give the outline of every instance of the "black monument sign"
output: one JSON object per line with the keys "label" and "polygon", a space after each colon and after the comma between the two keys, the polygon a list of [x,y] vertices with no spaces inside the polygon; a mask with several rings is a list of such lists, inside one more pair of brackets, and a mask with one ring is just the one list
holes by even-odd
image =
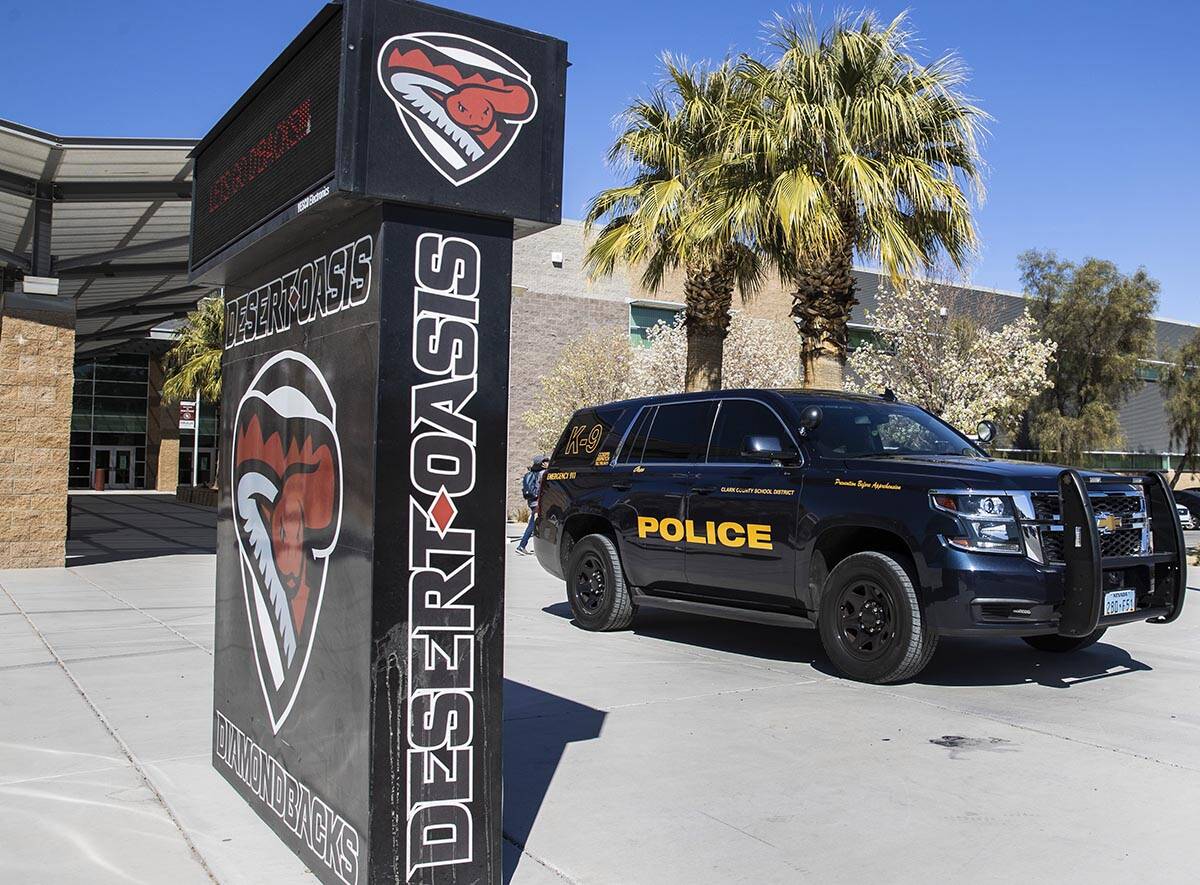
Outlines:
{"label": "black monument sign", "polygon": [[196,149],[192,276],[224,285],[225,309],[213,754],[215,767],[325,883],[497,882],[500,869],[500,745],[508,354],[512,238],[559,221],[566,45],[553,39],[412,2],[349,0],[327,6]]}

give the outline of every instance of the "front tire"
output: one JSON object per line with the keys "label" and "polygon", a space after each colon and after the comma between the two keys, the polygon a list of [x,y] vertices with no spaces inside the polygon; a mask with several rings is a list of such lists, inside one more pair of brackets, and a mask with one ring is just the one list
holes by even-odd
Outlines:
{"label": "front tire", "polygon": [[1022,637],[1023,641],[1038,651],[1056,653],[1069,653],[1079,651],[1093,645],[1101,639],[1105,633],[1107,628],[1100,628],[1087,636],[1081,637],[1070,637],[1058,635],[1043,635]]}
{"label": "front tire", "polygon": [[869,551],[854,554],[841,561],[829,574],[821,596],[818,624],[822,645],[835,667],[850,679],[877,684],[895,683],[911,679],[927,665],[936,648],[937,637],[924,617],[913,582],[907,570],[894,557],[878,552]]}
{"label": "front tire", "polygon": [[599,533],[583,537],[571,550],[566,575],[568,601],[577,624],[590,631],[612,631],[626,629],[632,621],[635,609],[626,584],[617,549],[612,539]]}

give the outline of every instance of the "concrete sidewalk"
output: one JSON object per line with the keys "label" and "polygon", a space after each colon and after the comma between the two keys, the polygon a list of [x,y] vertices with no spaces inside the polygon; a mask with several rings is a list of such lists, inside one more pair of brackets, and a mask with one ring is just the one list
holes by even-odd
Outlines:
{"label": "concrete sidewalk", "polygon": [[[505,705],[505,879],[523,885],[558,883],[897,882],[959,881],[1192,882],[1200,858],[1200,593],[1177,625],[1120,627],[1090,651],[1069,658],[1037,654],[1018,642],[945,642],[930,668],[913,684],[881,689],[831,677],[813,633],[647,612],[628,633],[588,634],[571,624],[560,584],[544,574],[531,557],[509,557]],[[316,881],[209,767],[213,556],[171,551],[172,532],[184,532],[183,550],[203,544],[202,535],[188,536],[199,511],[164,508],[144,528],[169,540],[124,542],[161,555],[120,562],[104,520],[137,521],[143,517],[101,506],[81,565],[65,569],[0,572],[0,883],[299,883]]]}

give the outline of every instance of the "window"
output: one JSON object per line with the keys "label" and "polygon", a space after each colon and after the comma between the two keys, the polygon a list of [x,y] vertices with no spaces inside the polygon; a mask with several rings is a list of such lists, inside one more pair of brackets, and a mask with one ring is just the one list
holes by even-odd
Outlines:
{"label": "window", "polygon": [[643,463],[673,463],[699,461],[703,459],[711,429],[716,403],[712,401],[703,401],[659,405],[641,459]]}
{"label": "window", "polygon": [[623,416],[624,410],[620,407],[584,409],[575,413],[563,434],[553,456],[555,466],[570,465],[584,466],[595,463],[603,465],[602,453],[610,454],[617,441],[612,432]]}
{"label": "window", "polygon": [[630,341],[635,346],[649,346],[648,331],[659,322],[663,322],[669,325],[674,325],[680,313],[684,309],[683,305],[675,306],[666,306],[639,304],[635,303],[630,305]]}
{"label": "window", "polygon": [[878,425],[878,435],[884,451],[929,452],[937,451],[937,438],[931,428],[919,423],[912,416],[901,414],[891,414]]}
{"label": "window", "polygon": [[752,436],[776,437],[782,447],[790,447],[792,443],[787,431],[770,408],[761,403],[748,400],[732,399],[721,401],[708,454],[708,462],[736,462],[749,459],[742,458],[745,440]]}
{"label": "window", "polygon": [[799,410],[811,405],[820,405],[824,417],[811,436],[818,452],[822,458],[837,459],[867,457],[923,456],[953,456],[971,458],[986,457],[963,436],[948,425],[920,409],[904,404],[870,400],[827,400],[815,402],[796,399],[795,404]]}
{"label": "window", "polygon": [[640,463],[648,434],[657,406],[648,406],[640,412],[633,426],[630,430],[618,461],[620,463]]}

